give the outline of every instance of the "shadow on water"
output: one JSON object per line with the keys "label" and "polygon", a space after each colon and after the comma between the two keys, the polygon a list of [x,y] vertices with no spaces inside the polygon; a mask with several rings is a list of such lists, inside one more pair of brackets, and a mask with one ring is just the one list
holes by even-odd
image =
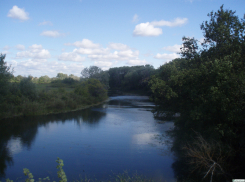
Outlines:
{"label": "shadow on water", "polygon": [[222,143],[218,136],[219,136],[219,132],[212,132],[212,130],[197,123],[190,126],[175,127],[175,128],[167,133],[172,137],[173,141],[172,151],[175,157],[175,161],[172,166],[174,173],[176,179],[181,182],[210,181],[216,182],[223,181],[227,182],[233,179],[244,179],[244,172],[245,168],[244,161],[244,153],[235,149],[227,142]]}
{"label": "shadow on water", "polygon": [[[64,123],[67,121],[74,121],[79,127],[83,123],[90,127],[94,127],[99,123],[100,119],[106,115],[106,112],[102,112],[103,110],[103,106],[102,109],[92,109],[90,108],[78,111],[58,114],[54,114],[42,116],[38,116],[18,117],[10,119],[7,119],[0,121],[0,179],[5,177],[5,171],[8,166],[12,166],[14,163],[12,153],[13,151],[10,150],[11,143],[18,141],[19,145],[23,148],[30,150],[33,142],[35,141],[35,138],[38,131],[38,127],[45,126],[50,123]],[[15,146],[15,150],[18,150],[18,147]]]}

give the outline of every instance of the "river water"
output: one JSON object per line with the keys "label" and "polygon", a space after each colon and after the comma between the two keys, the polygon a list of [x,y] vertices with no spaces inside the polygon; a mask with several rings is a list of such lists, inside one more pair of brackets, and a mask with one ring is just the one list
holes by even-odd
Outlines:
{"label": "river water", "polygon": [[153,117],[151,110],[155,105],[144,96],[116,96],[110,98],[108,101],[98,106],[79,111],[45,116],[41,116],[10,119],[3,121],[0,127],[0,180],[7,178],[16,181],[24,180],[23,168],[28,168],[33,174],[35,179],[42,178],[49,176],[52,181],[57,180],[57,164],[55,161],[58,157],[64,160],[64,169],[69,181],[78,180],[85,177],[93,179],[103,180],[110,179],[110,177],[126,171],[131,175],[136,173],[147,177],[157,181],[175,181],[173,170],[171,167],[174,161],[173,156],[170,151],[171,145],[171,141],[165,132],[174,126],[172,122],[161,123]]}

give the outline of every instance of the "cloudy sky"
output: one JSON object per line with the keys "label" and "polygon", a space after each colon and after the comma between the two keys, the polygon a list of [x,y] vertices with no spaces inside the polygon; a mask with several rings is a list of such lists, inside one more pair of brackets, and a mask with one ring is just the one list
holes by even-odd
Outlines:
{"label": "cloudy sky", "polygon": [[236,10],[236,15],[242,18],[245,12],[244,8],[245,4],[245,0],[33,0],[0,0],[0,7],[1,26],[0,41],[0,53],[6,54],[6,62],[14,68],[14,76],[21,75],[26,76],[30,75],[38,77],[44,75],[54,77],[60,72],[80,76],[81,69],[94,65],[98,66],[105,70],[114,67],[140,65],[150,64],[157,68],[161,65],[179,56],[178,52],[181,44],[183,36],[194,37],[201,41],[203,36],[200,26],[203,21],[208,20],[207,14],[212,11],[217,11],[223,3],[225,9]]}

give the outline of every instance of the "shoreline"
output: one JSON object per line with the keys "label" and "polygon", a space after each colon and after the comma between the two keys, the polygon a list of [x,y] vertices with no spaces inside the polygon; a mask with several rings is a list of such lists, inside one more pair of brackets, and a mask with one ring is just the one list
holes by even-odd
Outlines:
{"label": "shoreline", "polygon": [[58,114],[72,112],[86,109],[94,106],[99,105],[105,102],[110,100],[109,96],[107,99],[100,102],[89,105],[83,106],[81,106],[75,109],[69,110],[68,109],[66,110],[55,112],[56,111],[46,112],[48,113],[34,114],[26,115],[22,113],[17,115],[13,115],[8,117],[2,118],[0,118],[0,122],[7,119],[10,119],[18,117],[34,116],[42,116],[54,114]]}

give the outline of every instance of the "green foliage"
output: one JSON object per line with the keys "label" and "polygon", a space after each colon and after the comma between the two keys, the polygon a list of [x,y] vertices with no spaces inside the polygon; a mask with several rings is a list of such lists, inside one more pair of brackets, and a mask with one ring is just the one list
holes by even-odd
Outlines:
{"label": "green foliage", "polygon": [[23,78],[20,83],[20,90],[22,94],[23,95],[28,98],[28,99],[33,100],[37,98],[37,93],[35,84],[32,82],[32,78],[34,77],[28,76],[27,78]]}
{"label": "green foliage", "polygon": [[34,182],[35,180],[34,179],[34,175],[33,177],[32,173],[30,173],[29,169],[25,168],[23,169],[23,173],[26,174],[24,175],[29,177],[24,181],[29,182]]}
{"label": "green foliage", "polygon": [[126,91],[130,91],[139,89],[142,90],[149,91],[148,82],[150,78],[150,76],[154,74],[155,72],[154,67],[150,65],[146,65],[144,66],[136,66],[128,67],[110,68],[109,70],[110,78],[109,82],[112,89],[118,89]]}
{"label": "green foliage", "polygon": [[46,75],[44,76],[39,77],[38,81],[39,85],[41,83],[50,83],[51,81],[51,79]]}
{"label": "green foliage", "polygon": [[109,76],[108,71],[104,71],[100,68],[96,66],[90,66],[89,68],[85,68],[81,71],[82,79],[83,80],[85,80],[89,78],[93,78],[98,80],[104,85],[105,89],[108,89],[109,87],[109,80],[110,74]]}
{"label": "green foliage", "polygon": [[81,96],[92,98],[99,99],[99,100],[104,99],[107,97],[107,92],[104,87],[100,82],[99,80],[92,78],[91,78],[84,81],[80,84],[82,85],[77,86],[73,92]]}
{"label": "green foliage", "polygon": [[[200,28],[204,31],[205,40],[201,49],[198,48],[197,41],[193,38],[183,38],[184,43],[181,51],[182,59],[176,59],[171,62],[161,66],[157,75],[153,76],[149,83],[153,93],[153,98],[156,102],[158,106],[155,111],[155,115],[165,118],[180,113],[180,117],[175,120],[175,124],[176,128],[186,128],[201,129],[203,133],[212,133],[212,138],[221,142],[224,146],[233,148],[233,152],[227,154],[229,159],[226,162],[230,164],[233,159],[244,160],[245,145],[244,144],[244,132],[245,126],[244,122],[245,114],[245,66],[244,62],[245,54],[245,33],[244,35],[245,26],[244,19],[239,20],[232,11],[224,10],[222,5],[218,12],[209,14],[211,20],[203,23]],[[228,166],[227,168],[223,170],[228,170]]]}
{"label": "green foliage", "polygon": [[61,182],[67,182],[67,178],[65,173],[63,169],[62,168],[64,165],[63,160],[58,157],[56,161],[58,164],[56,168],[58,169],[57,175],[58,173],[58,178],[62,179],[58,181]]}
{"label": "green foliage", "polygon": [[4,61],[6,56],[5,54],[0,54],[0,102],[3,102],[5,98],[4,96],[6,95],[8,91],[9,83],[10,79],[14,76],[12,74],[13,70],[11,73],[10,69],[11,67],[6,65],[8,64]]}
{"label": "green foliage", "polygon": [[64,79],[68,77],[68,75],[63,73],[58,73],[56,77],[59,79],[63,80]]}
{"label": "green foliage", "polygon": [[62,80],[63,83],[71,85],[79,82],[73,78],[69,77],[70,78],[66,78]]}

